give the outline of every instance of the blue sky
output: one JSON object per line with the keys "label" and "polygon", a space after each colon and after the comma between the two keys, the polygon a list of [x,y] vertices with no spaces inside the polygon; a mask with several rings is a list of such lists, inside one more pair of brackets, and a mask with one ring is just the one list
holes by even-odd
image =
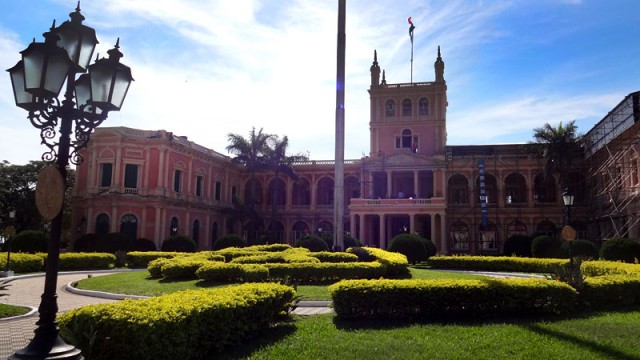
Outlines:
{"label": "blue sky", "polygon": [[[389,83],[410,82],[410,48],[407,19],[410,15],[415,25],[414,81],[433,81],[437,45],[442,48],[449,103],[447,117],[448,145],[528,142],[532,137],[532,128],[575,120],[581,132],[587,131],[629,93],[640,90],[640,22],[640,0],[440,1],[415,0],[391,1],[347,0],[346,111],[346,159],[358,158],[369,151],[369,70],[375,48]],[[131,67],[135,79],[121,112],[113,112],[102,126],[123,126],[151,130],[166,129],[226,155],[227,133],[247,134],[254,127],[290,138],[290,153],[308,152],[313,160],[334,158],[337,0],[85,0],[81,5],[86,25],[95,28],[100,42],[96,51],[103,57],[119,37],[124,63]],[[54,18],[60,25],[76,7],[76,0],[2,0],[0,19],[0,64],[9,69],[20,59],[19,52],[49,28]],[[45,149],[23,110],[14,106],[8,73],[0,84],[0,159],[20,164],[39,159]]]}

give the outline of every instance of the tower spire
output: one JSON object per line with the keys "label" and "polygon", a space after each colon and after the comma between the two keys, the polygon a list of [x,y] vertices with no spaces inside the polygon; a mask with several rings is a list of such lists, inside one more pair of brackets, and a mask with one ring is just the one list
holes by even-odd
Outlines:
{"label": "tower spire", "polygon": [[380,84],[380,68],[378,64],[377,57],[377,50],[374,50],[374,58],[372,66],[370,67],[371,77],[371,87],[379,86]]}
{"label": "tower spire", "polygon": [[444,69],[445,65],[443,59],[442,61],[440,46],[438,46],[437,58],[434,64],[435,72],[435,81],[438,82],[444,82]]}

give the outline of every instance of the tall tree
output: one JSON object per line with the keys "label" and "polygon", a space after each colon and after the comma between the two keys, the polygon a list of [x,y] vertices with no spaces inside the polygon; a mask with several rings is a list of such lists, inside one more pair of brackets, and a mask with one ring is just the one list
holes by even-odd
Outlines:
{"label": "tall tree", "polygon": [[556,128],[546,122],[541,128],[535,128],[533,137],[540,153],[545,160],[545,175],[557,174],[560,189],[564,189],[567,184],[567,177],[568,171],[572,164],[572,161],[579,149],[579,142],[581,137],[577,132],[577,127],[574,120],[564,125],[561,121]]}
{"label": "tall tree", "polygon": [[[256,132],[255,126],[250,132],[248,138],[244,138],[242,135],[230,133],[228,135],[228,140],[229,144],[226,148],[228,152],[236,156],[231,160],[236,164],[242,165],[250,175],[250,195],[245,200],[247,206],[250,213],[256,214],[255,207],[257,198],[257,190],[255,177],[256,173],[267,169],[266,160],[266,155],[268,152],[269,142],[273,135],[264,133],[262,128]],[[256,231],[256,224],[259,218],[249,219],[249,231],[248,242],[255,241]]]}
{"label": "tall tree", "polygon": [[288,137],[284,135],[281,140],[276,134],[270,138],[265,158],[268,169],[273,172],[275,176],[271,186],[271,223],[273,228],[278,220],[277,213],[277,205],[278,194],[284,194],[285,189],[280,187],[279,175],[283,174],[297,181],[298,177],[293,168],[292,163],[299,161],[304,161],[308,160],[308,156],[303,154],[287,155],[288,141]]}

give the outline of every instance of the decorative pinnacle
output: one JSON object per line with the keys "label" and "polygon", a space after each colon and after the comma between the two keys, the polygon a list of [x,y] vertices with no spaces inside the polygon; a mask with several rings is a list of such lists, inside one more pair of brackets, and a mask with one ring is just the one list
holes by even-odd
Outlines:
{"label": "decorative pinnacle", "polygon": [[374,50],[374,59],[373,64],[374,66],[378,66],[377,55],[377,50]]}
{"label": "decorative pinnacle", "polygon": [[114,60],[112,61],[118,62],[121,57],[122,59],[123,55],[119,50],[119,36],[115,45],[114,48],[108,51],[107,52],[109,56],[109,60]]}
{"label": "decorative pinnacle", "polygon": [[69,16],[70,17],[72,22],[75,23],[83,23],[81,22],[85,20],[85,17],[79,12],[81,11],[80,6],[80,1],[78,1],[77,6],[75,10],[75,12],[70,13]]}

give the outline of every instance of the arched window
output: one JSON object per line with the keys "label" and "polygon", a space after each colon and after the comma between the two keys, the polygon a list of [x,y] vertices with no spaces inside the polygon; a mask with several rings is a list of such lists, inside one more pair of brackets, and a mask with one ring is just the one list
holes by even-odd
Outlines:
{"label": "arched window", "polygon": [[212,226],[211,237],[211,243],[213,249],[213,244],[218,238],[218,224],[217,222],[213,222]]}
{"label": "arched window", "polygon": [[451,224],[449,230],[451,239],[453,243],[453,250],[469,250],[469,229],[466,223],[459,221],[454,222],[456,223]]}
{"label": "arched window", "polygon": [[411,116],[412,112],[412,103],[410,99],[404,99],[402,103],[402,115],[405,116]]}
{"label": "arched window", "polygon": [[196,244],[196,249],[198,244],[199,239],[200,227],[200,222],[197,218],[195,221],[194,219],[192,230],[192,238]]}
{"label": "arched window", "polygon": [[105,235],[109,233],[110,224],[109,217],[107,214],[102,213],[97,216],[96,221],[96,228],[95,233],[99,235]]}
{"label": "arched window", "polygon": [[421,98],[419,101],[419,115],[423,115],[422,116],[430,114],[429,113],[429,102],[427,98]]}
{"label": "arched window", "polygon": [[385,116],[387,117],[391,117],[395,116],[395,102],[392,100],[387,100],[385,104]]}
{"label": "arched window", "polygon": [[175,170],[174,175],[174,191],[179,193],[182,192],[182,171],[180,170]]}
{"label": "arched window", "polygon": [[170,222],[170,236],[173,236],[177,234],[178,230],[178,219],[175,217],[173,217]]}
{"label": "arched window", "polygon": [[130,239],[135,240],[137,237],[137,219],[134,215],[130,214],[126,214],[121,218],[120,232],[128,236]]}

